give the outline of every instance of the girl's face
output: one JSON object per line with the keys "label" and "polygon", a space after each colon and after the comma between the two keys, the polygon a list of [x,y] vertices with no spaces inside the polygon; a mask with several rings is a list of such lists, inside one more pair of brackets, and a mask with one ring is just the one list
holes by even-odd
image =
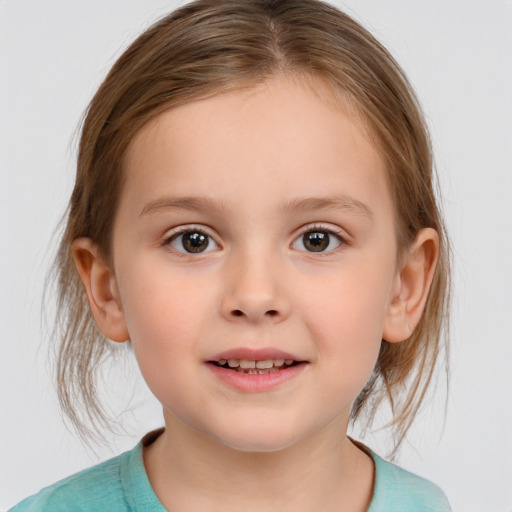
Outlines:
{"label": "girl's face", "polygon": [[[146,125],[132,141],[125,159],[126,180],[114,225],[113,264],[119,302],[138,363],[149,387],[163,405],[167,423],[200,432],[228,446],[241,450],[273,451],[326,432],[345,432],[352,404],[372,373],[399,282],[394,212],[382,160],[357,118],[342,106],[336,107],[309,87],[291,79],[277,78],[252,89],[222,94],[168,111]],[[238,365],[258,368],[241,370]]]}

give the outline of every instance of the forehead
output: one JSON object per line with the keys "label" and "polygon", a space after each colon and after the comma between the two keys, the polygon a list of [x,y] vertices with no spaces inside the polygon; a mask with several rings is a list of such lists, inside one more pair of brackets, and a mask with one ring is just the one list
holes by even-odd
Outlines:
{"label": "forehead", "polygon": [[167,193],[190,196],[215,194],[219,200],[229,201],[230,197],[250,197],[256,205],[256,199],[275,196],[277,202],[300,197],[332,195],[334,183],[340,193],[345,189],[362,201],[389,200],[384,163],[359,117],[349,105],[334,98],[320,81],[300,81],[284,77],[277,77],[256,86],[221,94],[171,109],[152,120],[138,132],[129,146],[124,160],[125,188],[120,201],[132,203],[150,200]]}

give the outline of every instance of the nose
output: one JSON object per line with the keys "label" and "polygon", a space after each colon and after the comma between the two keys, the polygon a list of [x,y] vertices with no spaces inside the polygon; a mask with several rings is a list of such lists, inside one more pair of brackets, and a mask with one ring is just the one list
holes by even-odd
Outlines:
{"label": "nose", "polygon": [[222,315],[231,321],[248,322],[252,323],[267,322],[279,323],[289,316],[291,308],[286,292],[285,279],[283,273],[283,269],[273,260],[269,258],[261,258],[255,253],[234,259],[227,265],[226,272],[225,288],[221,305]]}

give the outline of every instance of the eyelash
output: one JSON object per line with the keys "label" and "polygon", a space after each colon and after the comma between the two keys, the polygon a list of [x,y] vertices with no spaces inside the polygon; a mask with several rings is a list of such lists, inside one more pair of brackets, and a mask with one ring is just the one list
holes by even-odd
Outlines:
{"label": "eyelash", "polygon": [[313,254],[316,256],[327,256],[339,251],[344,246],[349,245],[345,234],[342,230],[317,224],[305,226],[294,240],[292,247],[297,243],[301,241],[303,242],[306,235],[310,233],[325,233],[329,238],[329,246],[331,242],[330,237],[334,236],[337,240],[338,243],[336,247],[326,251],[315,251],[301,250],[301,252],[305,252],[309,254]]}
{"label": "eyelash", "polygon": [[[221,247],[219,243],[214,238],[209,232],[202,227],[192,225],[179,228],[164,239],[163,245],[171,247],[175,253],[181,256],[187,256],[197,254],[204,254]],[[298,235],[293,239],[292,248],[296,248],[295,245],[301,241],[304,246],[304,238],[307,234],[314,233],[319,233],[326,234],[328,238],[328,247],[331,243],[330,237],[334,236],[337,240],[337,246],[329,250],[312,251],[305,249],[298,249],[299,251],[320,256],[326,256],[338,251],[341,246],[349,245],[344,234],[338,229],[329,228],[315,224],[304,227]],[[197,234],[202,235],[207,238],[208,243],[205,249],[208,250],[190,251],[186,250],[183,245],[183,239],[181,243],[183,250],[173,246],[173,243],[185,234]],[[214,247],[210,248],[213,242]]]}
{"label": "eyelash", "polygon": [[[181,256],[188,256],[196,254],[201,255],[210,252],[216,248],[210,249],[212,242],[217,248],[221,245],[217,243],[212,235],[208,233],[209,232],[202,227],[188,226],[179,228],[164,239],[163,245],[171,247],[175,253]],[[197,234],[195,233],[205,236],[208,241],[207,250],[194,252],[195,251],[180,250],[171,244],[184,235],[189,234]],[[183,248],[183,239],[181,242]]]}

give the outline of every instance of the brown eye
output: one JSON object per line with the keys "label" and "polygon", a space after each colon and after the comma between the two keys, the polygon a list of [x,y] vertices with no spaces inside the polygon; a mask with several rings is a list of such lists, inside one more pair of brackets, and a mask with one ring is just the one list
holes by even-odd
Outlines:
{"label": "brown eye", "polygon": [[308,250],[312,252],[321,252],[325,250],[329,245],[330,239],[329,234],[321,231],[317,231],[315,232],[309,232],[303,235],[303,241],[304,247]]}
{"label": "brown eye", "polygon": [[299,250],[318,253],[325,252],[329,252],[339,247],[342,243],[341,238],[336,234],[326,230],[311,230],[302,235],[293,243],[292,247]]}
{"label": "brown eye", "polygon": [[190,253],[201,253],[208,252],[218,247],[211,237],[200,231],[186,231],[173,236],[170,241],[170,245],[179,252]]}

